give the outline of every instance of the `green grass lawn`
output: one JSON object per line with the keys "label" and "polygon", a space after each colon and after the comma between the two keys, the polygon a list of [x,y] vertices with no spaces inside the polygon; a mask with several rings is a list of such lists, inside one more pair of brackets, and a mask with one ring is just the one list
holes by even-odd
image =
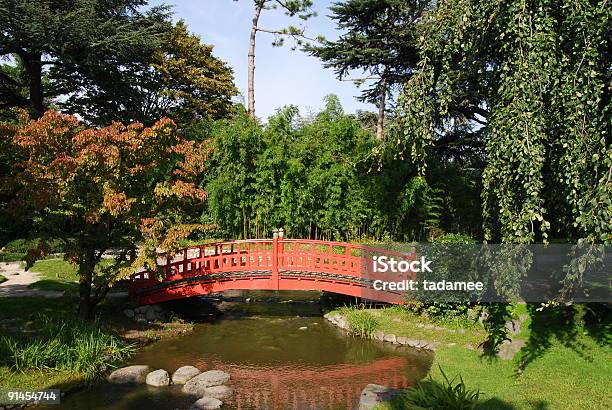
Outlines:
{"label": "green grass lawn", "polygon": [[30,270],[34,272],[39,273],[42,279],[30,285],[29,288],[41,290],[62,291],[74,292],[78,286],[78,274],[76,268],[69,263],[61,259],[49,259],[36,261]]}
{"label": "green grass lawn", "polygon": [[76,268],[69,263],[61,259],[48,259],[46,260],[42,260],[36,261],[30,269],[31,271],[39,273],[43,278],[51,280],[71,281],[73,282],[78,281],[78,274]]}
{"label": "green grass lawn", "polygon": [[[431,375],[435,380],[442,381],[442,376],[438,368],[439,365],[450,379],[460,374],[469,389],[480,389],[483,409],[532,409],[536,410],[569,409],[612,409],[612,396],[610,388],[612,377],[612,350],[609,340],[609,325],[602,328],[599,333],[579,327],[575,330],[563,329],[563,323],[552,317],[535,324],[528,319],[522,325],[521,332],[513,337],[527,341],[527,347],[512,360],[485,358],[477,347],[484,337],[484,331],[479,324],[472,325],[463,332],[457,332],[460,328],[446,324],[444,329],[431,329],[432,325],[441,325],[399,308],[390,308],[382,310],[367,310],[377,318],[378,329],[384,332],[438,343]],[[379,406],[378,410],[405,409],[401,398],[393,403]],[[519,364],[522,357],[528,358],[528,362],[523,371],[519,372]],[[526,312],[525,306],[518,305],[519,313]],[[532,329],[537,329],[538,337]]]}

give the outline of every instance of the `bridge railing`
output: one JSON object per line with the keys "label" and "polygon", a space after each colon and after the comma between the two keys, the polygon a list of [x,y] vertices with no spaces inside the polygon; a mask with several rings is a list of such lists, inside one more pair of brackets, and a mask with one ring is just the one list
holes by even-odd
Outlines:
{"label": "bridge railing", "polygon": [[345,243],[314,240],[288,239],[283,239],[279,241],[279,268],[283,270],[307,272],[325,272],[344,275],[349,275],[360,278],[363,267],[363,249],[360,245]]}
{"label": "bridge railing", "polygon": [[263,280],[267,289],[279,289],[281,281],[305,279],[331,281],[335,283],[350,283],[354,286],[366,286],[373,276],[371,270],[371,256],[382,253],[401,259],[412,259],[415,255],[356,244],[316,240],[276,238],[272,239],[260,239],[240,240],[205,244],[184,249],[176,254],[158,262],[162,272],[161,277],[152,272],[139,272],[131,277],[132,284],[130,288],[133,295],[139,289],[156,288],[165,283],[174,286],[191,278],[198,280],[237,280],[246,278]]}

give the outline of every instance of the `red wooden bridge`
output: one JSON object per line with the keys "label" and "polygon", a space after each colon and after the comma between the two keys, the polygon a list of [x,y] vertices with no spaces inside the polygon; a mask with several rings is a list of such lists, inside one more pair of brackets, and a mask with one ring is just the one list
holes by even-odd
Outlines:
{"label": "red wooden bridge", "polygon": [[142,304],[148,304],[230,290],[313,290],[330,292],[390,303],[403,303],[403,293],[384,290],[375,290],[373,285],[375,280],[393,281],[392,275],[372,272],[372,256],[377,255],[393,256],[396,260],[415,260],[415,253],[405,253],[348,243],[313,240],[275,238],[243,240],[205,244],[184,249],[173,257],[168,257],[158,273],[145,271],[137,273],[130,278],[130,294]]}

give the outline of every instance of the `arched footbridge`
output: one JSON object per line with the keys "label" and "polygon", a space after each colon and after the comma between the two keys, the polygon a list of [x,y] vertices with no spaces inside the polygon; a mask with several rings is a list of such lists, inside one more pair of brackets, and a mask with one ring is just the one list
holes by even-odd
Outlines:
{"label": "arched footbridge", "polygon": [[310,290],[331,292],[389,303],[403,303],[403,293],[374,289],[374,281],[381,278],[381,274],[372,272],[372,257],[384,255],[400,260],[415,260],[416,254],[399,252],[356,244],[315,240],[275,238],[242,240],[206,244],[190,247],[179,252],[173,257],[168,257],[158,272],[138,272],[130,277],[130,294],[142,304],[156,303],[229,290]]}

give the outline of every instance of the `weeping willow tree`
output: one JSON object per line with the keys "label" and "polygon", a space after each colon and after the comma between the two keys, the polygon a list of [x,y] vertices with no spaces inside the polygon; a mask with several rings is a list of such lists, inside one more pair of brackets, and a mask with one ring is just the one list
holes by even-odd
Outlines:
{"label": "weeping willow tree", "polygon": [[[399,121],[395,141],[401,150],[410,153],[425,174],[428,157],[441,143],[469,147],[476,141],[484,145],[483,189],[482,196],[485,239],[490,242],[525,244],[561,240],[571,243],[612,243],[612,151],[610,147],[610,86],[611,82],[609,1],[565,0],[536,1],[522,0],[447,0],[438,2],[419,25],[420,62],[399,98]],[[496,306],[490,309],[492,320],[504,324],[500,319],[507,311]]]}
{"label": "weeping willow tree", "polygon": [[608,1],[510,1],[451,0],[440,2],[420,26],[421,62],[401,95],[401,135],[396,141],[421,164],[421,171],[425,173],[427,153],[442,138],[466,145],[472,138],[481,138],[486,146],[483,198],[487,240],[518,243],[547,242],[551,236],[572,241],[611,242],[612,206],[610,196],[612,185],[612,154],[609,131],[611,74],[609,30],[610,9]]}

